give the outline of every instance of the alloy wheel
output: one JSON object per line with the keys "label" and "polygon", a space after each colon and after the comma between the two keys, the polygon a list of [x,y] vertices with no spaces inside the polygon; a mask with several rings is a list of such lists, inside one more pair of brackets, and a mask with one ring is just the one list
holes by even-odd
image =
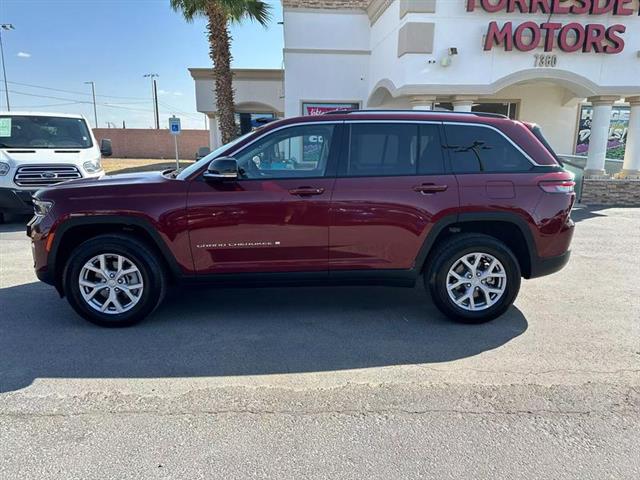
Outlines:
{"label": "alloy wheel", "polygon": [[139,269],[132,260],[122,255],[113,253],[105,253],[94,256],[85,263],[81,270],[78,280],[81,294],[86,303],[93,309],[106,314],[121,314],[130,310],[140,301],[144,288],[143,278]]}
{"label": "alloy wheel", "polygon": [[507,278],[504,267],[500,261],[491,254],[479,252],[465,254],[453,263],[446,277],[447,291],[450,299],[459,307],[468,311],[479,311],[487,309],[496,304],[506,292]]}

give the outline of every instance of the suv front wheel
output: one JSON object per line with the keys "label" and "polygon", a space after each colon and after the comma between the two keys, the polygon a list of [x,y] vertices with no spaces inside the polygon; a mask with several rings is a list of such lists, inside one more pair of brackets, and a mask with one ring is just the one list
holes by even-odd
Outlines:
{"label": "suv front wheel", "polygon": [[152,313],[162,300],[165,290],[165,277],[162,266],[152,251],[143,243],[132,237],[124,235],[103,235],[91,239],[83,243],[72,252],[65,271],[65,289],[69,302],[76,312],[89,321],[101,326],[120,327],[133,325]]}
{"label": "suv front wheel", "polygon": [[482,323],[497,317],[506,311],[516,298],[520,287],[521,274],[518,262],[509,248],[502,242],[490,236],[481,234],[463,234],[448,241],[437,250],[432,260],[430,268],[425,272],[425,283],[429,289],[435,304],[448,317],[466,323]]}

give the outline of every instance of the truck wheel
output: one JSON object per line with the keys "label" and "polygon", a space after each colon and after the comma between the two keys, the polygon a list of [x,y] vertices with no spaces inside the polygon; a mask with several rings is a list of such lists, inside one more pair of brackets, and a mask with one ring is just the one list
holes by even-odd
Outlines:
{"label": "truck wheel", "polygon": [[425,272],[425,283],[429,289],[435,304],[448,317],[464,323],[482,323],[498,317],[506,311],[516,298],[520,287],[521,275],[519,264],[512,252],[504,243],[488,235],[476,234],[464,234],[447,241],[435,252],[430,266]]}
{"label": "truck wheel", "polygon": [[65,269],[64,280],[65,291],[69,302],[76,312],[88,321],[104,327],[123,327],[133,325],[152,313],[164,297],[166,281],[163,268],[156,256],[145,244],[130,236],[113,234],[95,237],[83,243],[72,252]]}

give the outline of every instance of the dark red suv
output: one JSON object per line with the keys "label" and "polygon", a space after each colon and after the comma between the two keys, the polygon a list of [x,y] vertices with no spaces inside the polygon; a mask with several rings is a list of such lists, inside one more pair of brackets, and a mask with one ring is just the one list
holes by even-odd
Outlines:
{"label": "dark red suv", "polygon": [[128,174],[70,181],[38,192],[34,198],[36,214],[28,225],[38,278],[55,286],[81,316],[103,326],[131,325],[151,313],[161,301],[169,284],[194,280],[226,285],[251,285],[368,284],[412,287],[422,275],[436,305],[447,316],[467,322],[482,322],[500,315],[514,302],[521,280],[553,273],[567,264],[574,225],[569,215],[575,198],[573,176],[564,170],[537,127],[496,115],[473,113],[378,111],[344,111],[320,116],[293,118],[271,123],[220,148],[184,170]]}

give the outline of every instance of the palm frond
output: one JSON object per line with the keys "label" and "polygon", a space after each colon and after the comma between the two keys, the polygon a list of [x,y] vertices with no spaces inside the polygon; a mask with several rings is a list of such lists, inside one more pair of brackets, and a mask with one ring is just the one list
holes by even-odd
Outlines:
{"label": "palm frond", "polygon": [[194,18],[205,15],[206,11],[206,4],[213,0],[170,0],[170,5],[173,10],[177,12],[181,12],[186,21],[190,22],[194,20]]}
{"label": "palm frond", "polygon": [[271,18],[271,6],[263,1],[261,0],[216,0],[222,4],[231,22],[238,23],[246,19],[257,22],[263,26],[267,25]]}
{"label": "palm frond", "polygon": [[173,10],[177,12],[181,12],[187,22],[191,22],[197,17],[206,15],[208,6],[214,3],[219,4],[231,22],[239,23],[243,20],[247,19],[255,21],[266,27],[271,18],[271,6],[261,0],[170,0],[170,5]]}

